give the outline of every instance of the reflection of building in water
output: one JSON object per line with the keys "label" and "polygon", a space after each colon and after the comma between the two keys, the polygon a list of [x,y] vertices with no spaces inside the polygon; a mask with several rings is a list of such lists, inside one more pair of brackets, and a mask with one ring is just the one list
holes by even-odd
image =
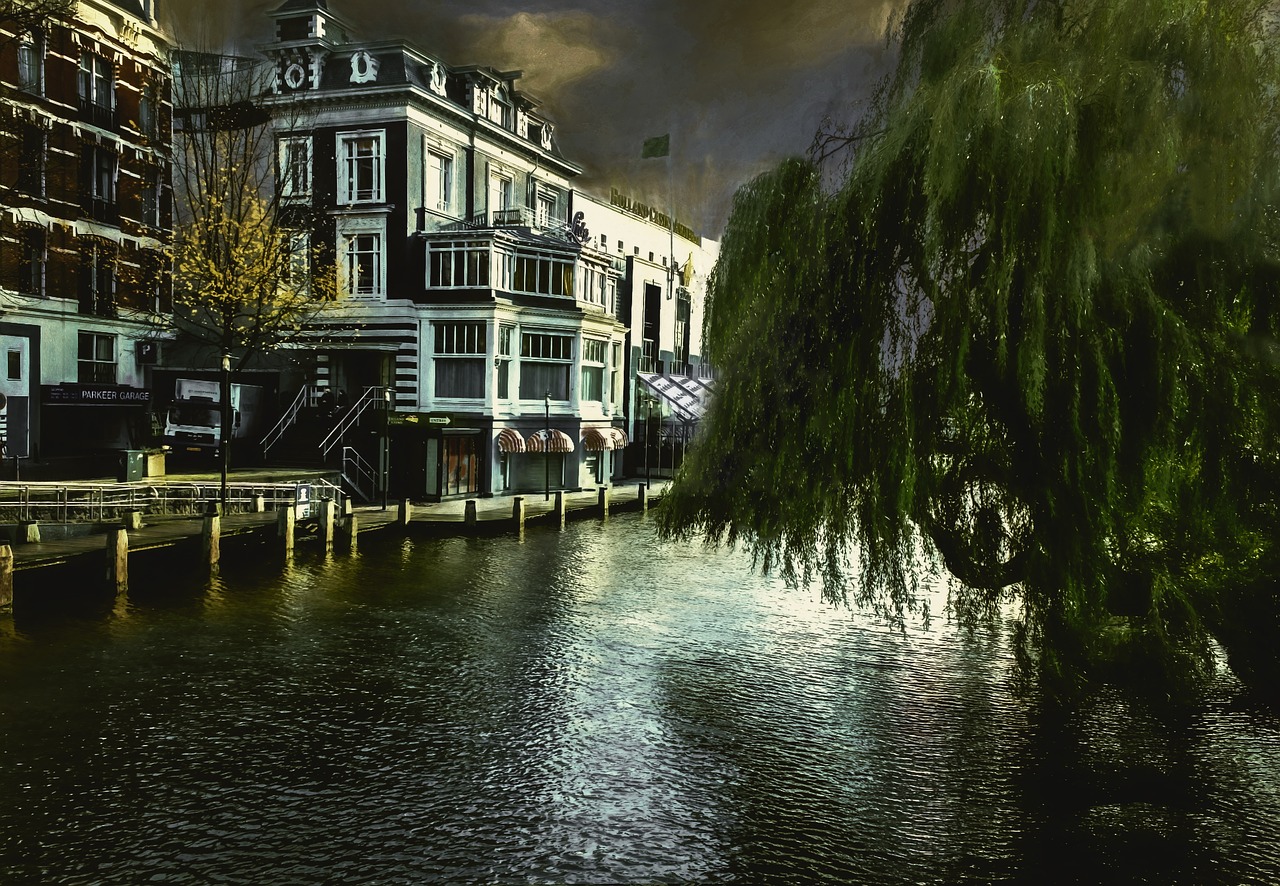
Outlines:
{"label": "reflection of building in water", "polygon": [[[393,495],[425,499],[598,485],[620,475],[630,445],[632,467],[644,461],[634,439],[635,376],[640,369],[699,376],[702,287],[692,282],[692,268],[709,269],[715,253],[685,229],[679,236],[629,208],[578,193],[572,183],[582,169],[562,156],[552,123],[532,97],[517,88],[520,72],[450,66],[411,45],[358,41],[321,0],[289,0],[273,12],[276,39],[263,49],[276,65],[273,102],[304,122],[277,132],[281,194],[322,224],[298,235],[305,244],[322,245],[339,259],[342,295],[309,330],[319,385],[349,392],[354,400],[393,387],[395,411],[388,417]],[[380,464],[377,435],[352,435],[368,463]]]}

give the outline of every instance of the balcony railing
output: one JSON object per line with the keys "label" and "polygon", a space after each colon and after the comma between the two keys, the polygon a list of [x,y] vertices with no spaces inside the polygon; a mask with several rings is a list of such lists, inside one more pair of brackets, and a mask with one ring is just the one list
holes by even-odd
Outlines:
{"label": "balcony railing", "polygon": [[545,219],[540,221],[537,214],[532,210],[522,207],[488,212],[479,212],[469,218],[443,226],[442,231],[484,230],[508,227],[529,228],[553,235],[567,236],[570,228],[560,219]]}
{"label": "balcony railing", "polygon": [[109,130],[117,130],[119,125],[119,114],[116,106],[100,104],[85,96],[80,96],[79,101],[80,119],[84,122]]}

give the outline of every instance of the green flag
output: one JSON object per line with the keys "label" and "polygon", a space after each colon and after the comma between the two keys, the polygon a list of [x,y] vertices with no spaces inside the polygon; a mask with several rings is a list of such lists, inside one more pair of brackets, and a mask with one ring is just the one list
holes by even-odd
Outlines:
{"label": "green flag", "polygon": [[664,135],[647,139],[643,142],[642,151],[642,159],[647,158],[665,157],[669,155],[670,140],[669,133]]}

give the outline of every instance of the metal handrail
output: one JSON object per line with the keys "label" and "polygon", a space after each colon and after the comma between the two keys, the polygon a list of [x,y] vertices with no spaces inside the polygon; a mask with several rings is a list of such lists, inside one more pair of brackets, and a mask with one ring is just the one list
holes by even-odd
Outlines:
{"label": "metal handrail", "polygon": [[287,429],[295,423],[301,410],[310,403],[311,384],[304,384],[293,401],[275,425],[264,437],[262,441],[262,451],[264,456],[272,446],[279,442]]}
{"label": "metal handrail", "polygon": [[[377,473],[373,466],[366,461],[354,447],[344,446],[343,451],[343,461],[341,472],[343,479],[363,498],[367,501],[372,501],[377,490]],[[362,481],[368,481],[368,491],[367,493]]]}
{"label": "metal handrail", "polygon": [[[115,520],[123,511],[134,510],[156,513],[197,512],[209,501],[220,498],[221,481],[212,480],[206,483],[178,483],[149,486],[138,484],[116,483],[0,482],[0,522],[50,522],[65,523]],[[291,504],[295,500],[298,482],[284,483],[228,483],[228,500],[233,507],[246,504],[260,494],[275,507]],[[318,478],[310,482],[342,506],[346,496],[341,488]]]}
{"label": "metal handrail", "polygon": [[368,388],[320,443],[319,447],[322,458],[327,458],[330,452],[341,440],[346,431],[356,424],[365,411],[372,406],[376,408],[386,408],[385,392],[391,389],[383,386],[374,386]]}

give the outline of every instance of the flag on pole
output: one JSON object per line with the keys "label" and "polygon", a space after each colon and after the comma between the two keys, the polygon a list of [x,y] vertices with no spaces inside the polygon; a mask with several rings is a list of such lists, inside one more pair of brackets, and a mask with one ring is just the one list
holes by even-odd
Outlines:
{"label": "flag on pole", "polygon": [[647,139],[643,142],[642,151],[642,159],[664,157],[669,155],[670,140],[669,133],[664,135]]}

